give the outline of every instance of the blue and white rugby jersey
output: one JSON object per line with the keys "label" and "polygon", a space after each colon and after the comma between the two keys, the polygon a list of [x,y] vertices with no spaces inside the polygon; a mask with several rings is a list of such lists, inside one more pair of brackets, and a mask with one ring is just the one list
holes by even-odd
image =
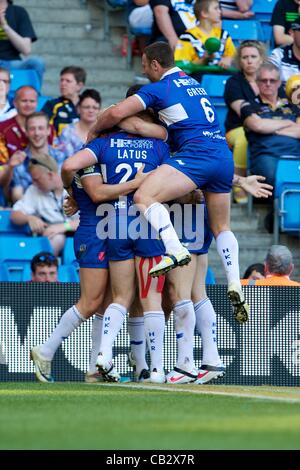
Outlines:
{"label": "blue and white rugby jersey", "polygon": [[157,112],[159,119],[168,130],[173,144],[173,150],[181,154],[179,156],[186,156],[190,157],[209,152],[211,155],[215,152],[220,155],[220,150],[226,145],[226,140],[220,129],[216,111],[211,101],[204,88],[194,79],[177,67],[174,67],[165,73],[162,77],[160,81],[143,86],[135,95],[141,102],[145,109],[151,107]]}

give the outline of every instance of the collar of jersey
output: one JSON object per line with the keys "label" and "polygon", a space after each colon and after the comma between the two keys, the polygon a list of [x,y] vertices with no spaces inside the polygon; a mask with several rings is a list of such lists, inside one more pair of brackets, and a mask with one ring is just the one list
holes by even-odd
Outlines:
{"label": "collar of jersey", "polygon": [[162,76],[160,80],[161,80],[167,76],[168,75],[178,72],[182,72],[182,71],[178,66],[177,68],[176,66],[172,68],[165,72]]}

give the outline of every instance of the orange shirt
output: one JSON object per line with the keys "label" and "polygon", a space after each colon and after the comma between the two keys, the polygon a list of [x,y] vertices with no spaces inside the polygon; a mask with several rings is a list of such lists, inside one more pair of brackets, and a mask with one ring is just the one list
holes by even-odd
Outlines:
{"label": "orange shirt", "polygon": [[[288,276],[272,275],[267,277],[266,278],[253,281],[250,285],[261,286],[300,286],[300,283],[290,280]],[[249,285],[250,280],[248,279],[244,279],[240,281],[242,285]]]}

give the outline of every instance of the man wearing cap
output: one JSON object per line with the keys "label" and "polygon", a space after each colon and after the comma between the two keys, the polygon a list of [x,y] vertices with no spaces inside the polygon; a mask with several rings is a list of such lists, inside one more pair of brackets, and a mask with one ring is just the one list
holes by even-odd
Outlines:
{"label": "man wearing cap", "polygon": [[291,281],[290,276],[294,269],[293,259],[292,254],[286,246],[282,245],[272,245],[268,251],[264,262],[265,268],[265,279],[258,279],[251,283],[252,285],[267,286],[300,286],[299,282]]}
{"label": "man wearing cap", "polygon": [[277,66],[281,71],[281,79],[284,85],[290,76],[300,73],[300,19],[291,24],[290,30],[290,34],[293,39],[293,43],[289,45],[284,46],[275,48],[272,52],[268,60]]}
{"label": "man wearing cap", "polygon": [[14,204],[11,216],[12,222],[18,225],[29,224],[33,234],[40,235],[48,237],[55,255],[59,254],[63,248],[65,240],[65,233],[76,230],[78,223],[77,219],[73,220],[65,217],[63,211],[63,201],[64,197],[62,180],[58,172],[58,167],[56,161],[51,157],[42,153],[30,159],[29,168],[33,184],[29,186],[21,199]]}

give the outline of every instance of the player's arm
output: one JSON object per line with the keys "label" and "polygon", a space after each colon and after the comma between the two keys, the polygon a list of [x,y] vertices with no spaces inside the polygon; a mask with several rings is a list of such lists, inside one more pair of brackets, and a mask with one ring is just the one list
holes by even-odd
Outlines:
{"label": "player's arm", "polygon": [[66,189],[70,187],[73,179],[76,172],[86,167],[94,165],[97,161],[92,153],[88,149],[83,149],[78,152],[72,156],[65,160],[62,166],[61,175],[64,187]]}
{"label": "player's arm", "polygon": [[125,131],[133,134],[137,134],[144,137],[161,139],[165,141],[168,136],[167,130],[163,126],[147,121],[143,119],[138,116],[133,116],[126,118],[120,122],[118,126]]}
{"label": "player's arm", "polygon": [[101,114],[99,116],[96,123],[89,132],[87,142],[89,142],[98,136],[101,131],[112,128],[125,118],[136,114],[144,109],[143,105],[139,99],[133,95],[114,106],[110,107]]}
{"label": "player's arm", "polygon": [[97,174],[81,177],[81,182],[84,189],[88,195],[94,203],[100,203],[112,200],[122,196],[125,196],[130,193],[136,190],[140,185],[147,175],[148,174],[143,173],[143,167],[138,170],[136,177],[133,180],[113,185],[103,183],[103,179],[101,175]]}

